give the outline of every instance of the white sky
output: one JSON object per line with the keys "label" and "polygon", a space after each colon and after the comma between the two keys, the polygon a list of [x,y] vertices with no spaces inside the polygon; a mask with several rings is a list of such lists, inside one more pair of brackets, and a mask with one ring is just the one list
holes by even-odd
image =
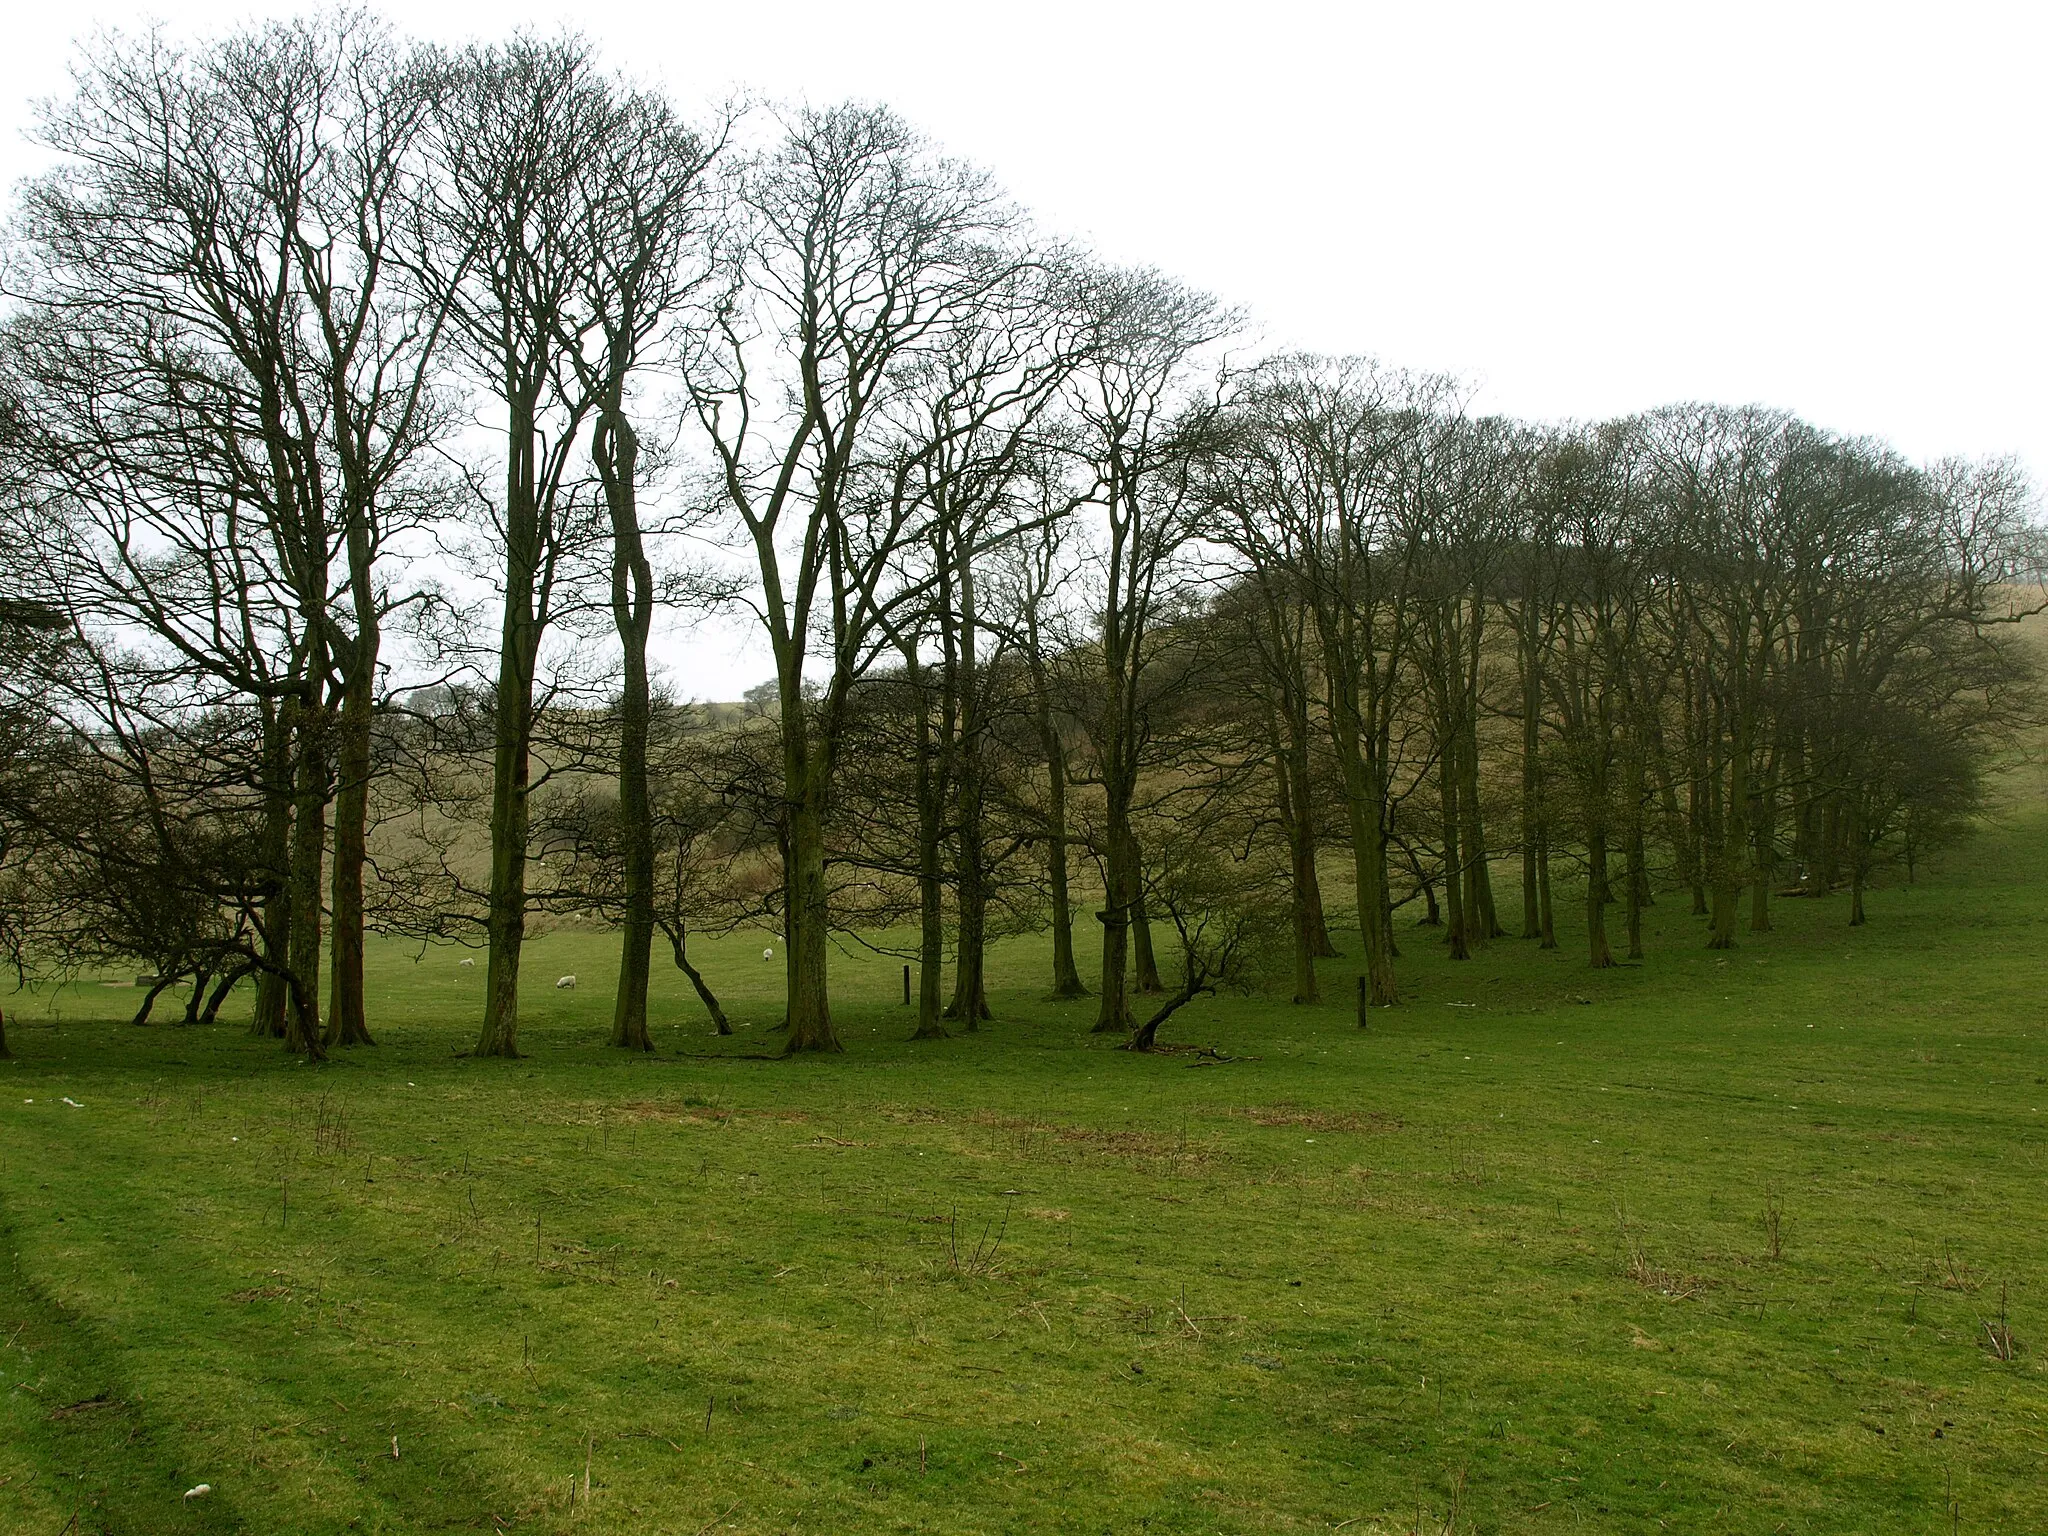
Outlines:
{"label": "white sky", "polygon": [[[436,0],[387,12],[406,29],[446,41],[572,23],[616,64],[691,101],[745,86],[763,95],[884,99],[956,153],[989,167],[1051,230],[1087,239],[1112,260],[1153,263],[1249,308],[1267,344],[1374,353],[1399,364],[1458,371],[1478,385],[1477,406],[1533,417],[1598,417],[1691,397],[1786,406],[1829,428],[1884,436],[1913,458],[2013,451],[2048,479],[2048,308],[2041,257],[2048,156],[2048,9],[2034,4],[1536,0],[1230,4],[1055,0],[1001,5],[890,0],[792,0],[750,7]],[[204,34],[271,11],[214,0],[16,6],[0,61],[0,182],[38,163],[22,137],[32,98],[63,91],[75,41],[102,25]],[[677,666],[682,692],[728,698],[771,670],[753,649]]]}

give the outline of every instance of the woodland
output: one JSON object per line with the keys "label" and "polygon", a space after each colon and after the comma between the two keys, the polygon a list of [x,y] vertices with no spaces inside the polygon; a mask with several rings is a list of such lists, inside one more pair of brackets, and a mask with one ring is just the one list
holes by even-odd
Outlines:
{"label": "woodland", "polygon": [[[1690,901],[1716,950],[1772,927],[1774,902],[1848,888],[1857,924],[1871,879],[1964,829],[2039,703],[2023,618],[2041,606],[2035,497],[2014,460],[1919,464],[1772,409],[1682,403],[1618,421],[1538,425],[1470,414],[1460,382],[1353,357],[1257,354],[1241,314],[1155,270],[1115,269],[1039,229],[992,184],[876,105],[729,109],[693,120],[561,37],[443,52],[339,14],[261,27],[186,51],[155,34],[106,46],[41,122],[57,167],[18,190],[0,346],[6,754],[0,774],[0,933],[23,979],[126,966],[152,977],[137,1023],[174,987],[195,1022],[247,989],[254,1030],[311,1059],[374,1039],[361,977],[368,934],[474,945],[484,962],[477,1054],[515,1058],[529,926],[581,921],[619,936],[612,1043],[645,1051],[656,938],[687,974],[689,934],[760,930],[785,966],[788,1052],[836,1050],[827,955],[908,924],[919,1037],[986,1021],[985,950],[1001,935],[1049,934],[1052,994],[1096,997],[1094,1026],[1141,1050],[1194,997],[1277,984],[1316,1000],[1316,960],[1349,948],[1360,1014],[1399,1003],[1396,927],[1407,913],[1453,962],[1510,933],[1552,947],[1560,873],[1582,894],[1589,967],[1645,960],[1642,915],[1654,899]],[[737,618],[759,629],[776,675],[729,706],[690,697],[692,626]],[[1075,925],[1102,925],[1100,973],[1080,974]]]}
{"label": "woodland", "polygon": [[[1135,1532],[2022,1531],[2046,1529],[2040,991],[2048,838],[2038,614],[2048,605],[2038,495],[2015,457],[1927,462],[1766,405],[1677,402],[1614,420],[1529,422],[1480,412],[1470,383],[1369,357],[1272,350],[1232,302],[1066,240],[882,104],[676,103],[561,35],[442,48],[344,10],[179,43],[163,31],[102,39],[38,119],[50,168],[16,188],[0,261],[0,962],[0,1529],[48,1532]],[[735,633],[773,675],[745,690],[705,682]]]}

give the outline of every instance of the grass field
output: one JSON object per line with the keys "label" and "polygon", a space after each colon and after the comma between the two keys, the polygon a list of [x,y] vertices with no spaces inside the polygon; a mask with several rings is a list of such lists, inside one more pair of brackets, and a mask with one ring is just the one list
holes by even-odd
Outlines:
{"label": "grass field", "polygon": [[1044,1002],[1040,945],[1009,943],[994,966],[995,1023],[970,1036],[911,1045],[895,962],[850,954],[834,974],[844,1058],[769,1060],[781,973],[745,935],[703,954],[742,1031],[714,1040],[678,976],[658,977],[661,1055],[637,1060],[603,1047],[613,940],[561,932],[531,945],[523,1062],[470,1061],[483,970],[390,944],[373,954],[373,1048],[305,1067],[233,1027],[128,1029],[134,994],[91,985],[8,1003],[17,1063],[0,1068],[0,1526],[10,1532],[1069,1532],[2036,1532],[2048,1529],[2048,1017],[2048,822],[2020,819],[1871,902],[1871,926],[1847,929],[1847,898],[1777,904],[1778,931],[1711,956],[1678,896],[1653,911],[1648,965],[1589,974],[1570,931],[1556,954],[1510,939],[1455,967],[1419,932],[1406,934],[1405,1006],[1354,1027],[1348,962],[1329,963],[1327,1007],[1228,998],[1189,1007],[1167,1032],[1235,1059],[1130,1056],[1087,1034],[1092,1005]]}

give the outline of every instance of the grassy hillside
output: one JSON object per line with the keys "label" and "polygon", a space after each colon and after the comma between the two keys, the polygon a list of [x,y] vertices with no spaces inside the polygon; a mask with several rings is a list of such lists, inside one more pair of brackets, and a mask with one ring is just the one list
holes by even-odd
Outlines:
{"label": "grassy hillside", "polygon": [[1846,899],[1777,905],[1778,931],[1710,956],[1677,897],[1651,913],[1649,964],[1589,974],[1574,929],[1552,955],[1508,939],[1460,967],[1405,929],[1407,1005],[1354,1028],[1348,962],[1329,962],[1326,1008],[1230,998],[1189,1007],[1167,1033],[1220,1054],[1130,1057],[1087,1035],[1092,1005],[1043,1002],[1041,948],[1007,945],[991,977],[997,1020],[974,1035],[910,1046],[895,961],[848,953],[834,976],[845,1058],[768,1060],[781,976],[755,936],[704,947],[703,963],[748,1028],[717,1041],[673,972],[658,978],[659,1058],[606,1050],[612,940],[560,932],[530,947],[525,1061],[468,1060],[483,980],[450,950],[374,952],[372,1048],[306,1067],[232,1027],[127,1029],[133,992],[86,986],[9,1007],[15,1062],[0,1082],[0,1531],[331,1532],[1435,1531],[1947,1532],[2048,1530],[2048,1043],[2048,821],[2031,819],[1945,859],[1918,887],[1876,893],[1869,928],[1848,930]]}

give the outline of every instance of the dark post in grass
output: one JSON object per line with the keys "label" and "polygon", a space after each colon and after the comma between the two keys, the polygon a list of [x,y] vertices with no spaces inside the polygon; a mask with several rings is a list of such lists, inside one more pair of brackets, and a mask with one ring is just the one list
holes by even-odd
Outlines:
{"label": "dark post in grass", "polygon": [[903,968],[902,974],[903,988],[903,1004],[908,1007],[912,1002],[911,979],[911,968],[907,963]]}
{"label": "dark post in grass", "polygon": [[1370,1021],[1370,978],[1366,975],[1362,974],[1357,977],[1357,1020],[1359,1028],[1368,1028]]}

